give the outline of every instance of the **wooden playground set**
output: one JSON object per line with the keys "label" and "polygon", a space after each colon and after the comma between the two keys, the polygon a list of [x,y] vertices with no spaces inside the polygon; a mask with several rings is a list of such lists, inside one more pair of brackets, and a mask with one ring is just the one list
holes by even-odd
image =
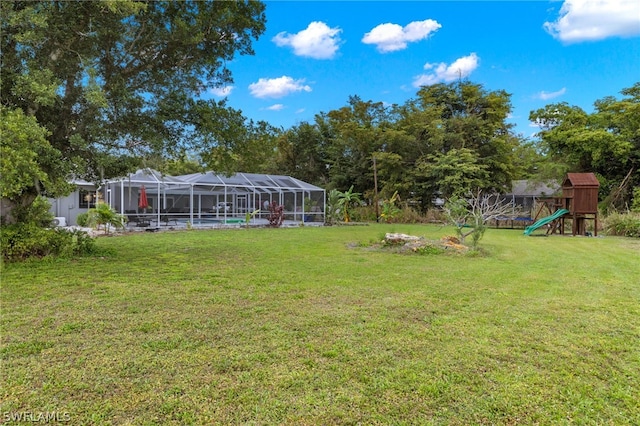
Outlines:
{"label": "wooden playground set", "polygon": [[538,200],[539,204],[537,211],[533,219],[533,224],[525,228],[524,235],[530,235],[537,229],[546,227],[546,236],[557,233],[565,235],[565,221],[571,221],[571,231],[573,236],[580,235],[589,235],[586,224],[589,220],[594,220],[593,235],[597,237],[598,219],[598,199],[599,183],[594,173],[568,173],[562,184],[562,196],[543,199]]}

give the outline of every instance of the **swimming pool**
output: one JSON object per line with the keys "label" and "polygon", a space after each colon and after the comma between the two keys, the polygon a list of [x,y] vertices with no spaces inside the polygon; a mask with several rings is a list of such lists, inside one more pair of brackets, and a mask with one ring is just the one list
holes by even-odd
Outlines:
{"label": "swimming pool", "polygon": [[245,219],[237,218],[208,218],[203,217],[199,218],[194,218],[192,222],[186,218],[181,218],[175,219],[175,224],[186,226],[189,221],[193,225],[205,225],[228,224],[240,224],[245,222]]}

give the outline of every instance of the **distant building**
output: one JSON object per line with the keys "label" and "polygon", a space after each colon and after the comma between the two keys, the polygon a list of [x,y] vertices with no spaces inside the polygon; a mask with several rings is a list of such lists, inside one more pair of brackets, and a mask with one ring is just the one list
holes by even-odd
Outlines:
{"label": "distant building", "polygon": [[515,207],[520,206],[520,215],[531,217],[532,211],[535,207],[537,200],[552,197],[560,193],[562,188],[560,182],[554,181],[543,182],[528,180],[514,180],[512,183],[512,189],[510,193],[502,195],[506,202],[511,202]]}
{"label": "distant building", "polygon": [[50,212],[56,217],[56,224],[61,225],[73,225],[77,224],[77,217],[80,213],[87,212],[89,208],[94,208],[98,199],[102,194],[98,191],[98,187],[93,183],[85,181],[81,179],[75,179],[70,182],[77,187],[72,193],[67,196],[49,200],[51,204]]}

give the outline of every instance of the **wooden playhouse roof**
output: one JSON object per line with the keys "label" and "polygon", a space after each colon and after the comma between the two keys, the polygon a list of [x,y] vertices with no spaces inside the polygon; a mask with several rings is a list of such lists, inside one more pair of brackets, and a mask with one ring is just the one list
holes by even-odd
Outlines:
{"label": "wooden playhouse roof", "polygon": [[563,187],[599,187],[599,182],[597,178],[594,173],[568,173],[567,176],[563,182]]}

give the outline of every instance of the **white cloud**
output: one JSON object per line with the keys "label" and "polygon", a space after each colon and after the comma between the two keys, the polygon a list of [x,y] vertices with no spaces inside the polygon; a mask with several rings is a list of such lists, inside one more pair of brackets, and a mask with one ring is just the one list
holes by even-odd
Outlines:
{"label": "white cloud", "polygon": [[563,88],[557,91],[553,92],[549,92],[541,91],[536,97],[543,100],[547,100],[555,98],[562,95],[566,93],[566,88],[563,87]]}
{"label": "white cloud", "polygon": [[293,48],[295,55],[309,57],[316,59],[332,59],[335,55],[339,47],[340,39],[339,34],[342,30],[337,27],[331,28],[323,22],[316,21],[309,24],[307,28],[295,34],[288,34],[284,32],[279,33],[271,40],[279,47],[289,46]]}
{"label": "white cloud", "polygon": [[304,108],[303,108],[301,108],[295,111],[296,114],[300,114],[306,111],[305,110]]}
{"label": "white cloud", "polygon": [[366,44],[374,44],[379,52],[384,53],[405,49],[407,46],[407,42],[415,42],[426,38],[433,32],[437,31],[442,26],[436,21],[430,19],[422,21],[414,21],[403,27],[397,24],[387,23],[378,25],[369,32],[365,34],[361,41]]}
{"label": "white cloud", "polygon": [[443,63],[436,64],[428,63],[424,65],[424,70],[432,70],[431,72],[414,77],[413,86],[416,87],[426,86],[442,82],[450,82],[467,77],[478,67],[480,58],[474,53],[472,53],[468,56],[459,58],[450,65]]}
{"label": "white cloud", "polygon": [[636,0],[566,0],[560,10],[558,19],[553,22],[545,22],[543,26],[545,30],[555,38],[567,43],[601,40],[610,37],[628,37],[640,34],[640,2]]}
{"label": "white cloud", "polygon": [[225,97],[230,95],[232,91],[235,87],[233,86],[225,86],[223,87],[218,87],[210,88],[209,91],[211,94],[217,97]]}
{"label": "white cloud", "polygon": [[305,80],[304,79],[294,80],[292,77],[286,76],[272,79],[261,78],[255,83],[250,84],[248,87],[252,96],[259,98],[280,98],[296,92],[304,91],[308,92],[312,91],[311,87],[303,84]]}
{"label": "white cloud", "polygon": [[266,110],[275,111],[279,111],[285,108],[283,104],[274,104],[274,105],[267,107]]}

